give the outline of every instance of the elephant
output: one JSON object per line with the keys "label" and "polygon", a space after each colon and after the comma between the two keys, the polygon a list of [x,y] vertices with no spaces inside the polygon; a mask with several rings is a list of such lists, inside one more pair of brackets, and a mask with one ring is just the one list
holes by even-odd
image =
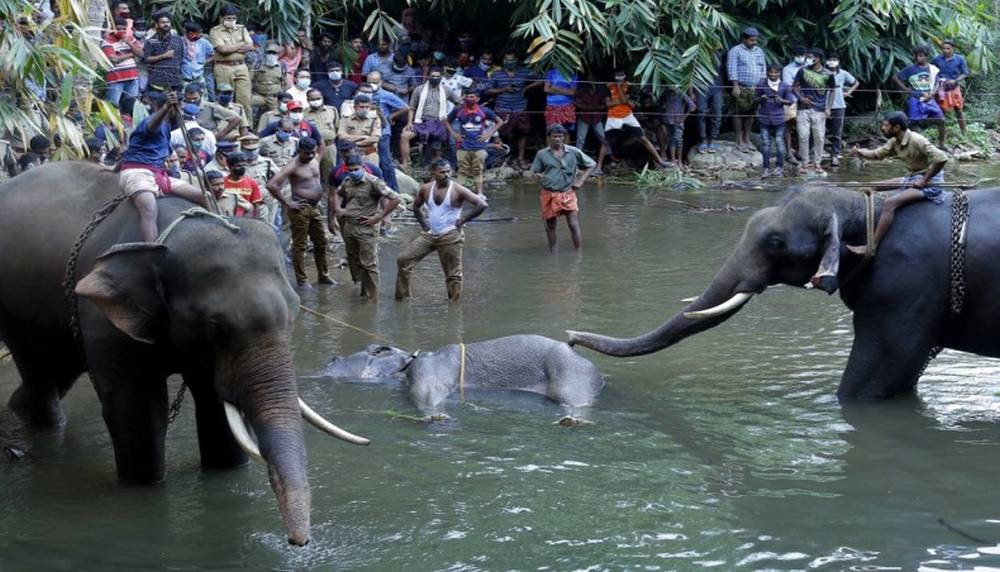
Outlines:
{"label": "elephant", "polygon": [[410,352],[386,345],[370,345],[363,351],[333,360],[322,373],[326,376],[365,380],[393,378],[402,380],[409,389],[411,398],[420,410],[432,418],[442,415],[442,405],[448,396],[466,389],[496,389],[536,393],[562,404],[568,414],[560,421],[563,425],[576,423],[583,409],[591,405],[605,385],[605,379],[594,364],[571,349],[566,343],[538,335],[513,335],[464,345],[464,377],[462,347],[458,344],[447,345],[432,352],[426,351]]}
{"label": "elephant", "polygon": [[[90,374],[113,445],[117,474],[122,482],[146,484],[162,482],[165,471],[164,444],[168,421],[167,376],[179,373],[193,396],[201,465],[208,470],[245,465],[249,456],[265,461],[290,543],[301,546],[309,542],[311,504],[301,417],[332,434],[363,445],[368,441],[343,431],[318,416],[298,396],[289,335],[299,307],[273,230],[261,221],[196,215],[190,202],[168,195],[158,200],[159,240],[155,243],[140,242],[138,211],[125,200],[95,227],[78,252],[75,275],[67,286],[63,283],[74,245],[94,213],[119,193],[118,174],[91,163],[69,161],[46,164],[0,185],[0,334],[10,349],[22,381],[7,404],[28,427],[62,427],[66,422],[59,402],[83,372]],[[73,309],[66,286],[77,296],[78,330],[71,325]],[[255,432],[260,448],[250,439],[243,416]]]}
{"label": "elephant", "polygon": [[[800,288],[812,284],[831,295],[839,290],[841,299],[853,313],[854,342],[836,393],[840,399],[885,399],[913,391],[935,348],[945,347],[1000,358],[1000,269],[994,257],[1000,250],[1000,238],[990,221],[1000,220],[1000,188],[967,191],[969,218],[965,233],[964,310],[952,316],[951,292],[952,194],[942,206],[926,201],[907,206],[898,212],[895,221],[870,260],[849,251],[845,245],[866,245],[866,201],[862,193],[847,189],[813,186],[788,193],[779,205],[762,209],[751,216],[736,247],[703,293],[679,313],[649,333],[630,338],[616,338],[587,332],[567,331],[569,345],[583,346],[611,356],[636,356],[660,351],[694,334],[713,328],[736,314],[753,296],[778,283]],[[874,201],[874,220],[878,220],[882,203]]]}

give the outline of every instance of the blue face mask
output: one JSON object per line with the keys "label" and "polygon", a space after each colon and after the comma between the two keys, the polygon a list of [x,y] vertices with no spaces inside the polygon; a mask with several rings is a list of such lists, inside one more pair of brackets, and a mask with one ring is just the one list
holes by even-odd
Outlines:
{"label": "blue face mask", "polygon": [[359,168],[355,169],[349,170],[348,174],[352,180],[356,182],[362,180],[365,172],[363,168]]}
{"label": "blue face mask", "polygon": [[267,34],[259,33],[261,34],[256,34],[252,36],[252,40],[255,45],[262,45],[266,42],[268,38]]}
{"label": "blue face mask", "polygon": [[290,137],[290,133],[283,131],[280,130],[276,132],[276,136],[278,140],[283,142],[288,141]]}
{"label": "blue face mask", "polygon": [[217,98],[218,103],[225,106],[232,102],[233,96],[230,94],[220,94]]}

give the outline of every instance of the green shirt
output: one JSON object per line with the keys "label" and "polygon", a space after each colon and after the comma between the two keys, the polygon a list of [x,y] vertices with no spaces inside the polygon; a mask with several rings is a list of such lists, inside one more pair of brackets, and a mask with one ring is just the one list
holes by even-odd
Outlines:
{"label": "green shirt", "polygon": [[884,159],[888,157],[895,156],[903,162],[911,174],[925,172],[931,165],[948,160],[947,155],[935,146],[925,136],[907,129],[901,141],[894,136],[881,147],[873,150],[861,150],[862,157],[869,159]]}
{"label": "green shirt", "polygon": [[568,145],[564,145],[562,158],[557,157],[550,147],[546,147],[538,151],[534,159],[531,169],[532,173],[542,173],[541,185],[546,189],[555,192],[567,191],[574,182],[578,168],[587,169],[595,166],[595,162],[578,148]]}

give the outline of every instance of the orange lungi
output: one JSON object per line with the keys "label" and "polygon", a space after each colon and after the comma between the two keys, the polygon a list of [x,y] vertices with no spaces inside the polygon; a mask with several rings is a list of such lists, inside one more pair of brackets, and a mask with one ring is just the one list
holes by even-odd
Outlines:
{"label": "orange lungi", "polygon": [[576,192],[571,189],[561,192],[556,192],[543,188],[541,191],[541,206],[543,219],[551,219],[556,218],[560,215],[579,211],[579,209]]}
{"label": "orange lungi", "polygon": [[949,90],[940,90],[937,95],[938,102],[941,109],[946,112],[955,109],[964,110],[964,98],[960,87],[956,87]]}

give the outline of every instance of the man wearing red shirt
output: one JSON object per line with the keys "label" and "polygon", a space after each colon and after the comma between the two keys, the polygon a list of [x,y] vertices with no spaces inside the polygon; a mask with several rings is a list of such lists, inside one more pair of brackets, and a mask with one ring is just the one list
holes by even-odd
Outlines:
{"label": "man wearing red shirt", "polygon": [[224,181],[225,192],[237,194],[247,202],[254,206],[251,212],[243,206],[237,205],[235,212],[235,217],[252,216],[257,217],[258,205],[264,200],[258,184],[253,178],[246,176],[247,160],[242,152],[237,152],[227,155],[226,160],[230,172]]}
{"label": "man wearing red shirt", "polygon": [[136,54],[141,56],[143,52],[143,46],[135,37],[129,24],[124,18],[115,18],[115,29],[107,34],[101,42],[101,49],[113,65],[106,73],[107,88],[105,94],[105,99],[117,108],[120,104],[123,93],[133,100],[139,97],[139,75],[135,58]]}

